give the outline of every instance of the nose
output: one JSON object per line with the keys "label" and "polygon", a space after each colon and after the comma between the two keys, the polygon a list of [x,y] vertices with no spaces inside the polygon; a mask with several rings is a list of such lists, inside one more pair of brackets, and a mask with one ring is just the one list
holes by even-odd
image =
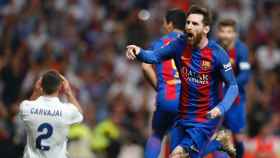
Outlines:
{"label": "nose", "polygon": [[186,23],[186,27],[185,25],[186,30],[191,30],[192,28],[192,24],[190,23]]}

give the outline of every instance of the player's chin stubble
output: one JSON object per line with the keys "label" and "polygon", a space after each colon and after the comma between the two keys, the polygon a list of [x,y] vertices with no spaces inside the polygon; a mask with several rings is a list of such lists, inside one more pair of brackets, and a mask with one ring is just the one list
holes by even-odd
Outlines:
{"label": "player's chin stubble", "polygon": [[192,46],[197,47],[198,47],[201,40],[202,40],[203,34],[204,33],[200,32],[195,35],[193,35],[193,39],[190,41],[189,41]]}

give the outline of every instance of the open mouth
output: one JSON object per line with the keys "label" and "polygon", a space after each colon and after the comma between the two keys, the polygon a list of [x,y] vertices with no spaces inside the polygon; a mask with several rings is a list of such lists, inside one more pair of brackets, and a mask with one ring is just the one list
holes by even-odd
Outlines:
{"label": "open mouth", "polygon": [[194,38],[194,34],[190,32],[187,33],[187,37],[190,41],[191,40]]}

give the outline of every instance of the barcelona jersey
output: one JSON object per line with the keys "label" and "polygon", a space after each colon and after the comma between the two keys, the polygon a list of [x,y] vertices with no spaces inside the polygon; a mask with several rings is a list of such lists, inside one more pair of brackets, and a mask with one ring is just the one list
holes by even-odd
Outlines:
{"label": "barcelona jersey", "polygon": [[[238,89],[229,58],[228,54],[215,42],[209,39],[207,46],[202,49],[194,48],[187,44],[186,36],[184,34],[166,46],[157,50],[151,51],[141,49],[140,53],[137,55],[137,59],[149,63],[156,64],[169,59],[173,58],[175,62],[182,84],[180,98],[180,118],[189,125],[198,126],[202,125],[201,123],[205,123],[204,125],[211,124],[211,126],[217,125],[218,121],[217,119],[211,120],[206,117],[207,113],[216,106],[220,109],[223,114],[229,109],[238,93]],[[219,94],[219,85],[223,82],[226,84],[227,90],[223,99],[220,99]]]}
{"label": "barcelona jersey", "polygon": [[[177,112],[181,83],[179,76],[179,74],[176,68],[175,61],[172,59],[170,59],[154,65],[155,70],[157,78],[157,98],[156,100],[158,108],[159,108],[165,111],[176,112]],[[176,32],[172,32],[164,36],[159,40],[153,43],[153,44],[150,48],[150,49],[155,50],[163,47],[171,42],[181,35],[182,35],[182,33]]]}

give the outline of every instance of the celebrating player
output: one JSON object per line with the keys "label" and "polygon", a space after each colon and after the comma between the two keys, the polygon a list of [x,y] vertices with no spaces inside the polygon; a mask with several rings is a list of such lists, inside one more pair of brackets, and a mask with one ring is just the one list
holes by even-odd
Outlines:
{"label": "celebrating player", "polygon": [[[156,64],[168,59],[173,58],[180,76],[182,84],[180,96],[179,119],[176,123],[173,133],[174,134],[171,138],[173,150],[171,156],[173,158],[183,158],[187,157],[196,158],[201,157],[203,150],[206,146],[218,125],[220,120],[220,116],[224,114],[230,107],[238,94],[238,88],[227,53],[215,42],[211,40],[208,40],[207,35],[210,30],[211,17],[208,9],[196,6],[192,6],[187,14],[186,35],[181,36],[164,47],[152,51],[144,50],[137,46],[133,45],[128,46],[126,54],[128,59],[132,60],[136,58],[141,61]],[[223,81],[225,83],[226,91],[223,99],[220,99],[219,94],[219,87]]]}
{"label": "celebrating player", "polygon": [[[156,110],[153,115],[152,122],[152,129],[153,131],[147,142],[145,150],[145,158],[157,158],[160,152],[162,139],[174,123],[178,113],[179,97],[181,84],[178,72],[177,71],[174,60],[168,60],[161,63],[154,65],[155,69],[154,70],[153,65],[142,63],[142,66],[145,76],[150,82],[157,92],[156,103]],[[186,22],[186,17],[184,12],[180,10],[169,10],[166,14],[163,25],[163,28],[166,34],[152,45],[151,48],[152,50],[160,48],[174,40],[178,37],[183,34]]]}
{"label": "celebrating player", "polygon": [[[41,157],[48,158],[67,158],[66,149],[68,129],[71,124],[78,123],[83,121],[82,110],[71,89],[69,82],[61,75],[57,71],[52,70],[45,73],[42,78],[37,81],[34,88],[31,100],[24,100],[20,105],[20,118],[23,120],[27,130],[27,144],[25,148],[24,154],[24,158],[37,158]],[[64,103],[60,101],[58,97],[62,91],[68,99],[69,103]]]}

